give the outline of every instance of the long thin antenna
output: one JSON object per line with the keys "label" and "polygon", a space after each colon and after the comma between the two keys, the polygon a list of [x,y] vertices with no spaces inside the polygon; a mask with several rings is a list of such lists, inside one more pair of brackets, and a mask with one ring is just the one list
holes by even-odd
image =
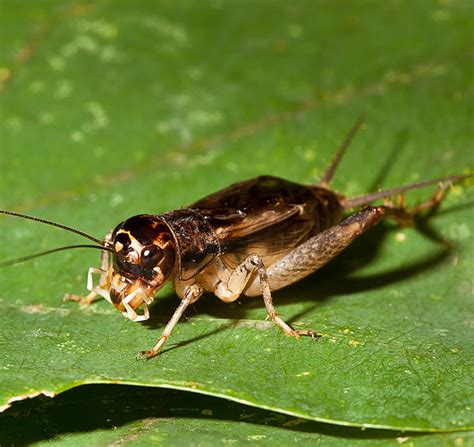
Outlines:
{"label": "long thin antenna", "polygon": [[463,175],[454,175],[442,178],[434,179],[406,185],[378,192],[374,192],[358,197],[350,199],[343,199],[340,204],[346,209],[351,209],[363,205],[368,204],[378,199],[384,198],[410,190],[416,189],[435,184],[451,183],[463,180],[472,177],[474,174],[467,174]]}
{"label": "long thin antenna", "polygon": [[106,242],[93,237],[83,232],[64,225],[43,219],[14,212],[2,210],[0,210],[0,214],[12,216],[22,218],[33,221],[56,227],[76,234],[81,236],[94,242],[104,247],[106,246]]}
{"label": "long thin antenna", "polygon": [[337,168],[343,156],[351,142],[354,136],[363,124],[364,120],[364,116],[362,114],[352,128],[348,133],[340,146],[335,156],[326,172],[323,177],[319,182],[319,186],[324,187],[328,187]]}
{"label": "long thin antenna", "polygon": [[41,252],[23,257],[1,262],[0,263],[0,268],[13,265],[24,262],[36,258],[50,254],[66,250],[80,248],[91,248],[108,251],[116,254],[114,250],[111,248],[100,246],[94,245],[82,244],[80,245],[72,245],[60,247]]}

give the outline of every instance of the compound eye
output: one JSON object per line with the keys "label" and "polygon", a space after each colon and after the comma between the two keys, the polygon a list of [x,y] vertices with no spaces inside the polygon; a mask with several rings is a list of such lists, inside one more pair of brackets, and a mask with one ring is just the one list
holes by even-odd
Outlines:
{"label": "compound eye", "polygon": [[118,233],[115,238],[114,241],[114,247],[116,252],[128,252],[130,247],[131,243],[130,237],[125,233]]}
{"label": "compound eye", "polygon": [[142,267],[146,270],[151,270],[156,266],[163,256],[163,250],[155,245],[148,245],[142,249],[141,256],[141,263]]}

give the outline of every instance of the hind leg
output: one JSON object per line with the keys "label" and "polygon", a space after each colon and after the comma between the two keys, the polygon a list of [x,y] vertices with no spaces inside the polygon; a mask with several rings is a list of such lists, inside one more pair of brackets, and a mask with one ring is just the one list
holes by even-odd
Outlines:
{"label": "hind leg", "polygon": [[[381,218],[392,210],[384,206],[368,207],[350,216],[338,224],[318,234],[297,247],[284,257],[267,268],[268,283],[271,290],[277,290],[298,281],[319,269],[330,261],[351,244],[354,239],[379,222]],[[261,295],[260,286],[256,280],[245,290],[245,295],[252,296]]]}
{"label": "hind leg", "polygon": [[400,225],[407,226],[413,225],[416,217],[423,212],[426,211],[430,213],[434,212],[439,206],[444,196],[445,191],[449,188],[449,184],[446,184],[439,187],[435,192],[431,198],[419,204],[412,209],[404,207],[404,193],[400,193],[398,200],[395,205],[390,199],[386,198],[384,201],[386,208],[390,210],[390,214]]}
{"label": "hind leg", "polygon": [[349,217],[339,224],[315,236],[299,246],[283,258],[266,268],[258,255],[250,255],[234,271],[226,284],[219,284],[220,289],[214,292],[225,301],[230,301],[238,297],[242,292],[248,296],[256,296],[263,295],[264,303],[269,317],[284,331],[286,335],[298,338],[302,335],[315,337],[316,333],[311,330],[294,330],[276,312],[270,290],[276,290],[299,280],[326,264],[351,243],[354,239],[379,221],[383,215],[387,213],[388,208],[382,207],[369,207]]}
{"label": "hind leg", "polygon": [[[339,224],[332,227],[313,237],[296,248],[286,256],[273,264],[267,270],[271,290],[277,290],[295,282],[309,275],[326,264],[352,243],[354,239],[379,222],[383,216],[394,218],[400,224],[412,224],[414,217],[424,211],[434,211],[439,205],[443,198],[443,194],[447,187],[440,187],[430,199],[418,205],[411,210],[392,206],[369,206],[347,218]],[[257,289],[254,284],[246,291],[246,295],[254,295]]]}
{"label": "hind leg", "polygon": [[[424,210],[433,210],[438,206],[442,198],[442,191],[438,191],[431,199],[414,208],[411,213],[403,209],[386,206],[370,206],[350,216],[338,224],[318,234],[294,249],[290,253],[267,268],[265,272],[265,276],[261,275],[252,282],[243,292],[248,296],[258,296],[268,287],[268,294],[263,293],[266,307],[270,316],[276,315],[269,290],[277,290],[296,282],[314,272],[329,262],[352,243],[355,239],[377,223],[385,216],[391,217],[397,220],[406,219],[415,215]],[[283,325],[279,324],[287,335],[299,336],[297,335],[314,335],[314,331],[299,331],[287,330]]]}

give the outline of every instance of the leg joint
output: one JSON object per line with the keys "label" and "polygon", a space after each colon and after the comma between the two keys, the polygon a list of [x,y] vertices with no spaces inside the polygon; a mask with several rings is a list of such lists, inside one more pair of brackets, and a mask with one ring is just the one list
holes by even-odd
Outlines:
{"label": "leg joint", "polygon": [[254,254],[252,255],[250,255],[248,259],[250,264],[255,267],[259,268],[263,267],[263,263],[261,259],[258,255]]}

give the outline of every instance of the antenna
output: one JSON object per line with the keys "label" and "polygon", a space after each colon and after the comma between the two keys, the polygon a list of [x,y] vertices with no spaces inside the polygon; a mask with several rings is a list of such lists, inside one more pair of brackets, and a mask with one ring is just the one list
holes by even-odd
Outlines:
{"label": "antenna", "polygon": [[91,248],[95,249],[104,250],[116,254],[118,254],[111,248],[94,245],[82,244],[80,245],[72,245],[60,247],[41,252],[23,257],[18,258],[6,261],[0,262],[0,268],[3,267],[9,266],[28,261],[29,260],[57,252],[71,249],[84,248]]}
{"label": "antenna", "polygon": [[107,242],[98,239],[91,236],[86,233],[72,228],[65,225],[46,220],[41,218],[30,216],[23,214],[10,211],[0,210],[0,214],[17,217],[48,225],[62,229],[76,234],[90,240],[103,247],[107,247]]}
{"label": "antenna", "polygon": [[345,137],[329,167],[323,177],[319,182],[319,186],[324,187],[328,187],[337,168],[344,154],[351,142],[353,138],[362,125],[364,121],[364,117],[362,114],[358,119],[355,124]]}
{"label": "antenna", "polygon": [[374,192],[354,198],[348,199],[343,199],[341,202],[342,206],[346,209],[354,208],[359,206],[368,204],[378,199],[390,196],[410,190],[416,189],[435,184],[451,183],[463,180],[472,177],[474,174],[467,174],[463,175],[454,175],[446,177],[414,183],[378,192]]}

